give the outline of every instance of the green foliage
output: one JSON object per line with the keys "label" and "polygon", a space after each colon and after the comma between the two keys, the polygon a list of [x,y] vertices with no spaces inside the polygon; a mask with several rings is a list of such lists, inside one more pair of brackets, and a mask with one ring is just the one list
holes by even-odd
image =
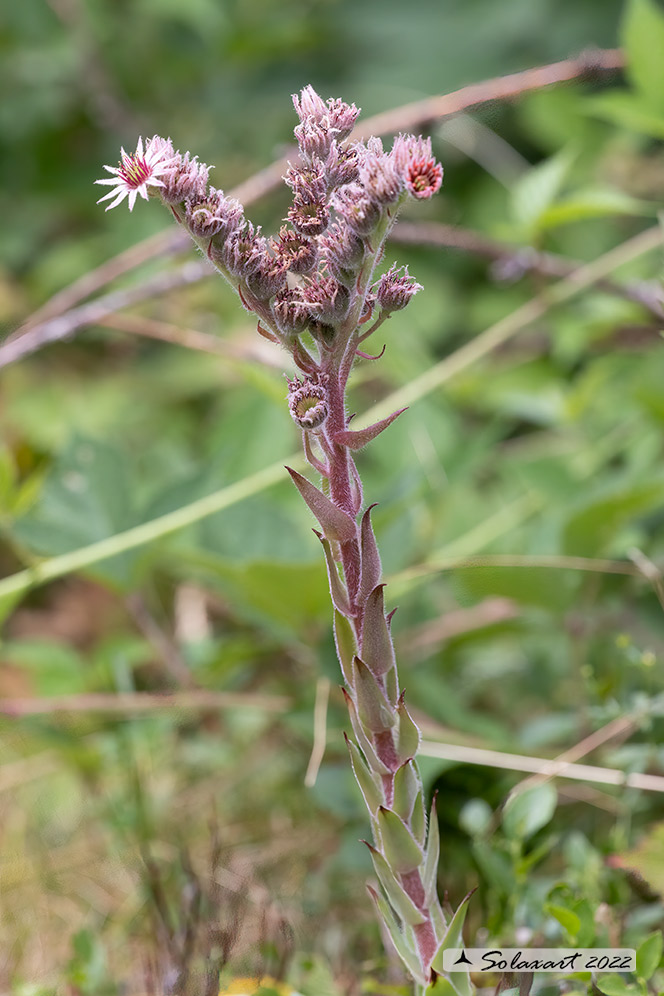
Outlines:
{"label": "green foliage", "polygon": [[[0,154],[0,329],[11,330],[55,293],[108,259],[170,225],[153,204],[102,214],[91,181],[141,134],[163,132],[216,166],[214,184],[228,189],[281,154],[294,121],[287,96],[307,82],[377,112],[598,45],[624,45],[628,70],[599,85],[586,78],[469,112],[472,141],[463,152],[433,126],[433,142],[446,170],[443,194],[426,208],[430,217],[509,243],[493,270],[476,255],[421,246],[389,245],[385,262],[406,262],[425,290],[379,331],[388,346],[383,360],[357,368],[351,407],[360,426],[374,403],[406,387],[409,409],[358,457],[380,547],[408,707],[426,726],[426,738],[532,757],[553,758],[620,717],[634,717],[621,752],[601,745],[581,763],[655,774],[662,768],[662,635],[657,570],[664,554],[662,449],[664,361],[660,316],[637,299],[661,300],[661,251],[607,263],[604,284],[558,299],[551,278],[529,269],[533,249],[592,265],[655,222],[664,187],[664,10],[655,0],[565,2],[428,0],[414,8],[382,0],[274,0],[57,4],[9,4],[0,40]],[[265,344],[222,284],[210,279],[130,308],[132,319],[213,334],[228,356],[201,353],[107,325],[93,326],[3,371],[0,465],[0,553],[4,575],[35,569],[1,604],[6,617],[0,674],[0,782],[4,854],[0,867],[2,982],[20,996],[149,991],[144,974],[154,964],[153,992],[177,977],[185,938],[192,967],[181,996],[202,993],[205,971],[229,944],[223,980],[263,973],[308,996],[407,991],[386,958],[364,892],[372,861],[358,842],[368,829],[342,737],[350,725],[339,693],[327,583],[312,518],[280,469],[300,446],[284,403],[283,356]],[[485,937],[509,947],[526,929],[533,945],[605,946],[616,939],[637,950],[637,973],[566,980],[573,994],[639,995],[662,990],[663,827],[658,793],[563,779],[520,789],[518,772],[424,756],[426,804],[438,793],[427,840],[440,843],[439,889],[457,912],[448,941]],[[27,699],[118,694],[176,697],[133,712],[59,711],[22,715]],[[539,294],[544,309],[493,348],[457,353]],[[37,583],[40,566],[107,539],[112,547],[45,584]],[[248,211],[271,232],[279,226],[286,201],[275,193]],[[420,845],[391,824],[385,834],[408,866]],[[184,529],[150,531],[150,523],[181,509],[194,509]],[[116,279],[125,288],[176,262],[159,259]],[[142,525],[151,539],[114,554],[113,537]],[[225,490],[274,464],[274,474],[226,502]],[[386,903],[380,912],[409,958],[412,942]],[[401,747],[410,756],[419,742],[404,707]],[[431,993],[460,993],[460,978],[439,980]],[[348,668],[357,649],[337,619]],[[553,983],[537,979],[532,992],[553,993]],[[186,701],[188,693],[211,698],[204,708]],[[452,356],[432,389],[425,380]],[[313,781],[324,724],[325,754]],[[217,493],[219,506],[195,505]]]}

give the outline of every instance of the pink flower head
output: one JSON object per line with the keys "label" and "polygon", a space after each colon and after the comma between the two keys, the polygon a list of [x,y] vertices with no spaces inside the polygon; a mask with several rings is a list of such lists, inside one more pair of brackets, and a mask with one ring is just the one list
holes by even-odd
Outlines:
{"label": "pink flower head", "polygon": [[412,196],[419,199],[429,198],[440,189],[442,183],[443,171],[442,167],[432,155],[430,138],[426,139],[409,135],[399,135],[395,141],[391,154],[397,169],[402,175],[406,187]]}
{"label": "pink flower head", "polygon": [[118,167],[103,166],[110,173],[115,174],[113,178],[95,180],[96,184],[107,185],[114,187],[96,203],[115,198],[105,209],[109,210],[115,207],[128,197],[130,211],[133,209],[137,196],[148,199],[147,186],[163,186],[163,182],[158,178],[172,163],[177,158],[174,154],[170,142],[156,136],[148,142],[144,154],[142,137],[139,137],[135,153],[129,155],[121,148],[121,157]]}

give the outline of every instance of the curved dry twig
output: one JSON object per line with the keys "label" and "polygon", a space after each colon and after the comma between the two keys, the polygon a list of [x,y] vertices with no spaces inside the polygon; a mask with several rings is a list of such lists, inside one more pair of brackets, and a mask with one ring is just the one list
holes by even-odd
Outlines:
{"label": "curved dry twig", "polygon": [[[425,127],[435,121],[492,101],[512,99],[524,93],[581,77],[618,70],[624,65],[624,59],[620,49],[591,50],[578,57],[469,85],[445,95],[429,98],[378,114],[367,120],[353,132],[352,138],[362,138],[369,134],[378,135]],[[172,256],[189,245],[188,235],[179,229],[168,228],[112,258],[60,291],[30,316],[0,348],[0,366],[13,361],[4,359],[5,351],[15,340],[31,333],[38,339],[46,322],[71,310],[80,302],[122,275],[141,264],[159,256]],[[289,161],[297,158],[297,149],[291,148],[285,155],[228,192],[246,205],[256,201],[278,187]],[[32,347],[12,356],[16,359],[54,340],[48,336]]]}

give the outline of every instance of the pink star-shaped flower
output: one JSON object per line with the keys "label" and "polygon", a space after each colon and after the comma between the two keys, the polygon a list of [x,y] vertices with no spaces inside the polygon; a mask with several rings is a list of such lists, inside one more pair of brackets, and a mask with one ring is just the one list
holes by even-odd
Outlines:
{"label": "pink star-shaped flower", "polygon": [[142,138],[139,137],[135,153],[129,155],[121,148],[121,158],[118,167],[103,166],[108,172],[114,174],[113,178],[98,179],[95,183],[114,187],[96,203],[115,198],[105,209],[109,210],[115,207],[128,197],[130,212],[133,208],[138,195],[148,200],[147,186],[165,186],[158,177],[177,161],[169,142],[155,138],[146,143],[146,148],[144,154]]}

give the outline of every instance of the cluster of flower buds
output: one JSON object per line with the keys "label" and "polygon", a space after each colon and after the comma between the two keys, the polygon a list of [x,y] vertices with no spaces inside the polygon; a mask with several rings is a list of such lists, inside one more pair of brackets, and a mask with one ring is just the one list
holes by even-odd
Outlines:
{"label": "cluster of flower buds", "polygon": [[[362,485],[352,454],[380,434],[402,413],[398,411],[367,428],[351,429],[345,406],[346,383],[356,356],[367,357],[358,347],[393,312],[403,309],[420,287],[406,270],[393,266],[376,281],[375,270],[400,207],[408,197],[428,198],[442,186],[442,168],[432,156],[430,139],[400,134],[388,152],[379,139],[353,143],[351,136],[359,111],[340,100],[324,100],[309,86],[293,99],[299,122],[295,129],[300,156],[284,177],[293,194],[286,221],[275,238],[268,239],[245,218],[241,204],[208,184],[208,167],[156,136],[130,156],[123,151],[119,167],[105,167],[114,177],[98,181],[114,188],[101,200],[112,199],[111,208],[128,196],[131,210],[138,195],[159,197],[237,292],[244,306],[256,314],[260,333],[288,349],[303,378],[289,379],[288,404],[293,421],[302,429],[306,459],[324,478],[323,490],[292,469],[292,480],[319,524],[335,617],[335,636],[355,742],[348,742],[353,770],[370,814],[374,843],[368,845],[383,894],[370,890],[395,948],[422,992],[442,970],[442,949],[451,929],[458,930],[466,908],[463,903],[451,924],[446,923],[437,894],[438,833],[434,807],[428,829],[423,788],[415,759],[420,737],[400,692],[391,633],[391,613],[385,613],[380,559],[371,521],[371,507],[363,510]],[[365,331],[377,305],[380,316]]]}

